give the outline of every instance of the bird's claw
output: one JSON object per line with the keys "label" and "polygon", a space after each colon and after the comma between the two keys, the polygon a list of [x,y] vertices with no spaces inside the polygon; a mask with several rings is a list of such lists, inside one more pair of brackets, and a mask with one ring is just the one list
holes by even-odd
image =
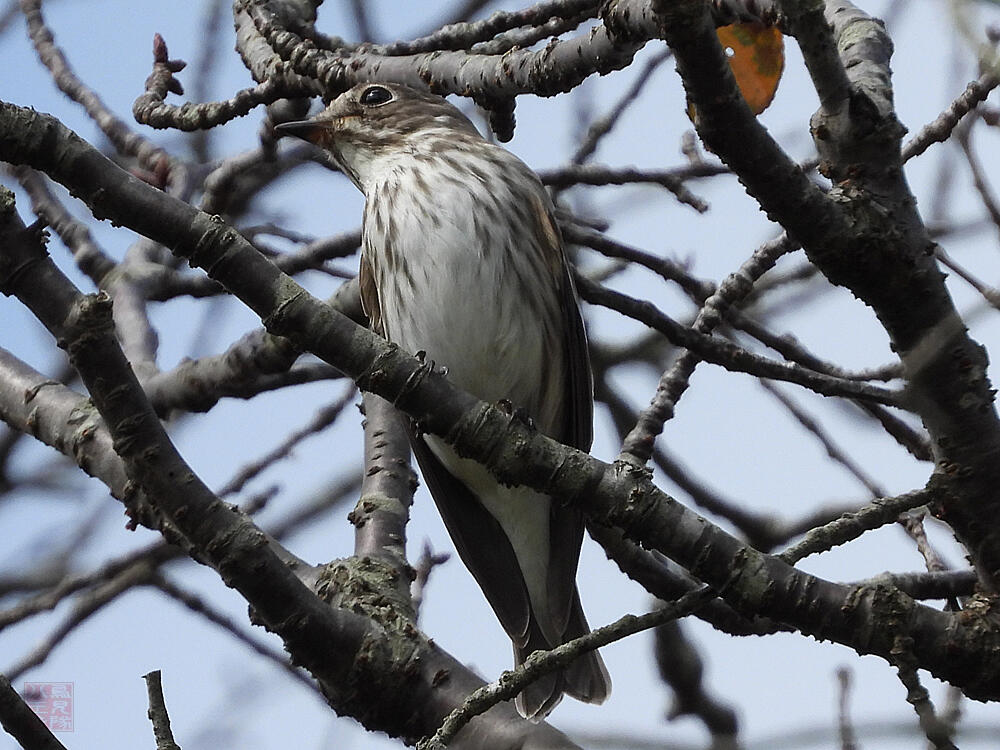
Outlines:
{"label": "bird's claw", "polygon": [[449,371],[448,366],[442,366],[438,367],[435,361],[427,358],[427,354],[425,350],[418,350],[414,355],[429,372],[441,374],[443,376],[447,376]]}
{"label": "bird's claw", "polygon": [[509,399],[501,399],[495,403],[499,409],[509,416],[511,421],[517,420],[524,424],[532,430],[537,429],[534,420],[526,409],[519,406],[515,406]]}

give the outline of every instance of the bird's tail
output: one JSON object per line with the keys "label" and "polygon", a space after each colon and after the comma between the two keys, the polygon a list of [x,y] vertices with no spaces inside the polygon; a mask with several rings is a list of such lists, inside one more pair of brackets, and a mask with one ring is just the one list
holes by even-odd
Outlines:
{"label": "bird's tail", "polygon": [[[515,699],[515,707],[525,717],[535,721],[543,720],[560,701],[564,693],[584,702],[596,704],[602,703],[612,690],[610,676],[599,653],[595,650],[581,655],[562,670],[545,675],[526,687]],[[536,622],[532,618],[528,640],[524,648],[514,647],[515,662],[519,666],[535,650],[549,650],[561,644],[552,644],[543,636]],[[566,642],[591,632],[576,593],[562,642]]]}

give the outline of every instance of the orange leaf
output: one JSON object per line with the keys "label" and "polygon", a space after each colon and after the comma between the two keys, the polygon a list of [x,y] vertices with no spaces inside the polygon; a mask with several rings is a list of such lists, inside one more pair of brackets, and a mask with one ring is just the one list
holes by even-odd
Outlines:
{"label": "orange leaf", "polygon": [[726,54],[740,90],[754,114],[760,114],[772,101],[783,70],[784,62],[782,34],[775,28],[752,23],[730,25],[718,28],[717,33]]}

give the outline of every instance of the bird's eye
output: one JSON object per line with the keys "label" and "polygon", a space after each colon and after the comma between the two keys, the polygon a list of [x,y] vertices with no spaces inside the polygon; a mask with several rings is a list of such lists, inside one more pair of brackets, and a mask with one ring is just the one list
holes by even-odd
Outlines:
{"label": "bird's eye", "polygon": [[382,86],[374,85],[364,90],[359,99],[361,104],[369,106],[377,106],[385,104],[392,100],[393,96],[390,90]]}

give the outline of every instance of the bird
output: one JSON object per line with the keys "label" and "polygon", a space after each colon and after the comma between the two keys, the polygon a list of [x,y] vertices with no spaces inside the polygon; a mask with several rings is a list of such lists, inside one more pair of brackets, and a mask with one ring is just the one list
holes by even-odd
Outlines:
{"label": "bird", "polygon": [[[570,268],[550,197],[536,174],[512,152],[486,140],[460,110],[440,96],[391,82],[353,85],[311,119],[277,125],[278,132],[300,137],[321,147],[365,196],[359,281],[363,307],[375,332],[411,353],[420,353],[444,369],[452,382],[484,401],[510,403],[524,411],[545,435],[588,452],[592,441],[593,389],[586,333]],[[583,513],[530,488],[502,484],[479,463],[459,456],[443,439],[411,429],[410,441],[421,472],[462,561],[472,574],[512,642],[516,665],[537,650],[549,650],[590,631],[580,601],[576,576],[584,529]],[[610,676],[598,651],[591,651],[524,688],[514,701],[519,713],[537,722],[550,713],[565,693],[584,702],[602,703],[610,691]]]}

